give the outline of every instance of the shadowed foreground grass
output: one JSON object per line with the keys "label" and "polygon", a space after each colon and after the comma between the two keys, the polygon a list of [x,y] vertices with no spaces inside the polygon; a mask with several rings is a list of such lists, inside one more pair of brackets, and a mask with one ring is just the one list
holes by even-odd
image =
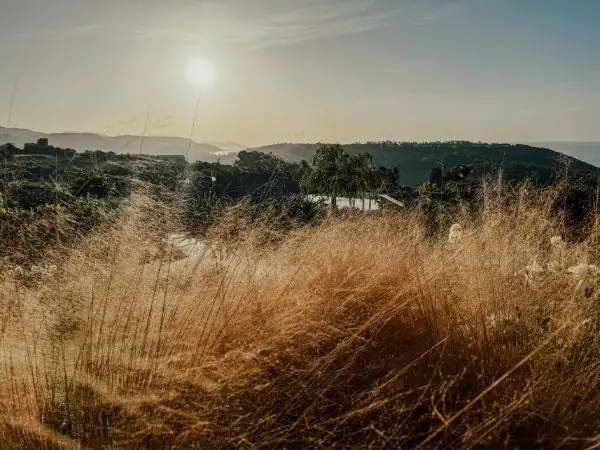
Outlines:
{"label": "shadowed foreground grass", "polygon": [[6,267],[0,282],[1,347],[0,360],[0,438],[3,448],[178,448],[593,448],[600,445],[600,366],[598,285],[595,272],[571,274],[568,267],[596,261],[598,236],[593,226],[576,242],[550,244],[551,237],[563,234],[560,217],[549,213],[553,192],[537,195],[523,189],[509,193],[491,190],[483,194],[484,210],[477,218],[457,217],[465,232],[461,242],[451,245],[444,234],[426,240],[421,218],[415,213],[330,218],[321,225],[292,232],[275,248],[264,250],[265,230],[253,225],[234,242],[222,247],[217,235],[239,222],[233,217],[209,234],[209,244],[186,254],[163,239],[170,231],[169,212],[146,198],[135,196],[117,226],[97,233],[59,262],[50,278],[25,283]]}

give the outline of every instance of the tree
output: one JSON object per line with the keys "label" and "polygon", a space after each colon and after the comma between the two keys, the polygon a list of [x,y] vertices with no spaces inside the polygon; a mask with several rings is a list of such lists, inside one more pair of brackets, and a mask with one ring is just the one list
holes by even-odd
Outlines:
{"label": "tree", "polygon": [[337,198],[340,192],[346,192],[350,189],[348,175],[350,164],[349,154],[345,153],[341,145],[337,144],[330,145],[326,144],[321,144],[313,158],[313,164],[309,171],[308,169],[302,178],[301,185],[305,192],[311,192],[322,193],[330,197],[333,209],[337,206]]}
{"label": "tree", "polygon": [[364,206],[364,201],[367,193],[372,193],[373,180],[375,171],[373,164],[373,158],[371,154],[367,153],[360,153],[351,158],[352,174],[352,184],[354,188],[354,196],[359,194]]}
{"label": "tree", "polygon": [[303,168],[304,173],[301,183],[302,190],[306,193],[326,194],[330,199],[332,207],[336,207],[338,195],[343,194],[353,203],[354,199],[360,198],[364,201],[367,195],[370,197],[377,192],[392,192],[397,188],[399,173],[397,168],[389,169],[382,167],[376,167],[373,162],[373,157],[368,153],[360,153],[350,157],[339,144],[331,145],[322,144],[317,150],[313,160],[313,166]]}
{"label": "tree", "polygon": [[377,178],[378,187],[377,191],[380,193],[393,193],[397,189],[400,175],[399,170],[397,167],[391,169],[382,166],[377,169],[377,173],[378,179]]}
{"label": "tree", "polygon": [[475,172],[473,166],[460,164],[455,166],[448,170],[445,176],[446,181],[451,182],[464,182],[468,181],[470,176]]}
{"label": "tree", "polygon": [[103,172],[96,169],[85,170],[72,180],[70,184],[71,193],[75,196],[79,196],[84,197],[88,196],[98,198],[105,198],[113,194],[114,194],[114,184],[110,178]]}
{"label": "tree", "polygon": [[14,155],[20,151],[14,144],[10,143],[5,143],[7,144],[0,145],[0,157],[3,158],[10,158]]}
{"label": "tree", "polygon": [[445,189],[450,193],[459,198],[472,198],[475,194],[476,187],[473,179],[472,181],[472,176],[475,172],[474,166],[459,164],[447,170],[444,177],[445,185]]}
{"label": "tree", "polygon": [[439,167],[433,167],[431,170],[429,177],[429,183],[430,183],[435,186],[440,186],[443,184],[443,180],[444,178],[442,169]]}

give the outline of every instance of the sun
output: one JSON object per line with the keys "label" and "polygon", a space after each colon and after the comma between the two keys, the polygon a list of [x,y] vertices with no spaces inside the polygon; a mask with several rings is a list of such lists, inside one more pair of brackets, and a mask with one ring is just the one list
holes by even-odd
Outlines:
{"label": "sun", "polygon": [[213,65],[208,61],[197,57],[193,57],[188,60],[186,71],[188,81],[192,84],[201,87],[205,87],[211,85],[214,81],[216,77],[216,72]]}

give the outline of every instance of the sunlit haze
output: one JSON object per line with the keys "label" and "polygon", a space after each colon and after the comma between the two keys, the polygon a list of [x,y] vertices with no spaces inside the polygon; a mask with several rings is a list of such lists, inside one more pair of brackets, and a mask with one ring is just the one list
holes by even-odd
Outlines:
{"label": "sunlit haze", "polygon": [[186,69],[188,80],[190,83],[199,87],[209,87],[214,81],[216,77],[216,73],[214,68],[210,62],[197,57],[193,57],[188,60]]}
{"label": "sunlit haze", "polygon": [[[79,131],[111,134],[138,134],[143,131],[149,103],[153,112],[146,131],[152,135],[188,136],[199,87],[210,85],[199,106],[195,140],[210,142],[235,142],[250,146],[276,142],[302,141],[431,140],[464,139],[490,141],[600,141],[600,26],[600,2],[596,0],[249,0],[2,0],[0,7],[0,59],[0,125],[5,126],[10,115],[10,126],[50,132]],[[8,114],[14,92],[14,106]]]}

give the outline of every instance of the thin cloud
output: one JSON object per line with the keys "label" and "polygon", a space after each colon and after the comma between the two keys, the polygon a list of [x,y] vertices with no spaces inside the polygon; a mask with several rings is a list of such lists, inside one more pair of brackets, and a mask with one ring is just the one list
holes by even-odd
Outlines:
{"label": "thin cloud", "polygon": [[376,0],[337,0],[326,3],[314,1],[304,2],[302,6],[295,6],[282,11],[246,16],[219,15],[209,20],[204,20],[201,26],[193,23],[182,27],[183,17],[176,16],[193,16],[194,10],[189,8],[174,14],[172,21],[178,25],[165,26],[163,21],[162,26],[146,26],[137,31],[137,37],[143,39],[174,39],[186,41],[207,41],[246,45],[255,50],[272,47],[292,45],[306,41],[336,37],[368,31],[383,27],[391,23],[392,19],[400,13],[401,8],[376,8]]}
{"label": "thin cloud", "polygon": [[471,3],[476,0],[443,0],[445,1],[436,7],[436,8],[425,14],[416,22],[416,26],[422,27],[433,23],[439,20],[441,20],[454,13],[458,13],[465,8]]}
{"label": "thin cloud", "polygon": [[308,41],[332,38],[365,32],[388,26],[401,17],[427,22],[436,19],[450,11],[462,8],[469,0],[444,0],[441,4],[436,0],[426,13],[420,8],[420,18],[411,17],[410,11],[416,4],[408,0],[391,5],[385,5],[379,0],[258,0],[250,6],[248,0],[174,0],[168,3],[158,0],[141,0],[142,9],[108,0],[111,5],[108,20],[68,27],[24,32],[21,37],[73,38],[102,33],[110,29],[112,34],[143,40],[164,40],[242,45],[254,50],[293,45]]}
{"label": "thin cloud", "polygon": [[570,107],[567,107],[563,108],[561,112],[565,114],[568,114],[581,112],[585,109],[583,107],[579,106],[574,106]]}
{"label": "thin cloud", "polygon": [[72,27],[68,27],[57,29],[42,29],[25,32],[21,32],[17,34],[17,37],[22,38],[32,37],[55,38],[70,38],[84,36],[103,29],[105,25],[100,23],[93,23],[95,24],[80,25]]}

